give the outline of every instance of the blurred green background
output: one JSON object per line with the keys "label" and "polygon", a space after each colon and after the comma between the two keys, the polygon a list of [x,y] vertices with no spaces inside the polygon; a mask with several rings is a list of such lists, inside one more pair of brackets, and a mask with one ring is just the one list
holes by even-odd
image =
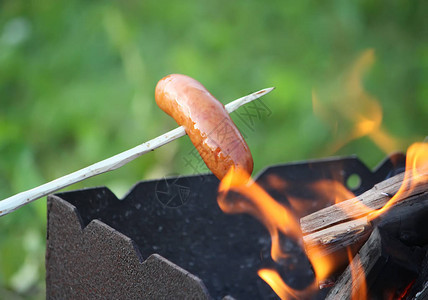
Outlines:
{"label": "blurred green background", "polygon": [[[262,99],[272,113],[257,118],[251,131],[234,115],[238,125],[244,132],[254,157],[256,172],[268,165],[335,155],[357,154],[369,167],[375,167],[390,151],[404,151],[413,141],[421,141],[427,133],[428,101],[427,1],[244,1],[127,1],[117,2],[93,1],[14,0],[0,2],[0,199],[5,198],[53,179],[125,150],[175,127],[175,122],[157,108],[154,101],[154,88],[159,79],[170,73],[182,73],[196,78],[224,103],[262,88],[275,86],[276,90]],[[0,299],[44,299],[44,260],[46,225],[46,199],[41,199],[0,219]],[[185,137],[138,159],[118,170],[73,185],[69,189],[106,185],[121,197],[136,181],[173,174],[190,174],[194,172],[184,161],[193,147]]]}

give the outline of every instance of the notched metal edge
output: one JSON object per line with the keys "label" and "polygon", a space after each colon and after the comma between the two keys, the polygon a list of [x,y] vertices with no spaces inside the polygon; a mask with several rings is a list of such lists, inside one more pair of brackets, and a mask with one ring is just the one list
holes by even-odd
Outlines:
{"label": "notched metal edge", "polygon": [[[152,254],[145,259],[144,259],[139,248],[133,239],[129,237],[105,223],[98,219],[92,219],[85,227],[81,216],[77,208],[72,204],[66,200],[61,198],[58,194],[54,195],[49,195],[47,203],[48,207],[48,218],[51,210],[54,205],[60,206],[67,211],[68,216],[72,218],[76,222],[71,222],[66,225],[71,226],[75,226],[77,230],[79,230],[82,237],[90,237],[91,234],[97,233],[101,234],[106,233],[112,235],[116,238],[122,239],[133,251],[132,251],[138,260],[141,267],[143,268],[151,263],[163,263],[172,269],[191,279],[194,283],[198,285],[202,292],[206,295],[208,299],[212,299],[205,284],[200,278],[172,262],[157,253]],[[49,226],[47,229],[47,238],[49,238]],[[89,189],[78,190],[80,191],[84,191]],[[50,224],[48,219],[48,227]]]}

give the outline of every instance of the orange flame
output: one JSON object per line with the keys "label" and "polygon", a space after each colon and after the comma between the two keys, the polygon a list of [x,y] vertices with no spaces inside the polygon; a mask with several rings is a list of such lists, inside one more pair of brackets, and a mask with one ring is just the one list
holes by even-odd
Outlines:
{"label": "orange flame", "polygon": [[[302,235],[298,221],[291,210],[271,197],[267,192],[251,179],[249,175],[241,169],[232,168],[223,179],[219,186],[218,204],[224,212],[233,214],[240,213],[247,213],[258,219],[268,230],[272,239],[271,254],[272,258],[276,263],[289,255],[281,248],[280,236],[284,235],[300,242]],[[314,269],[315,277],[313,283],[303,290],[296,290],[286,284],[277,271],[270,269],[260,269],[258,274],[277,294],[281,299],[300,298],[305,298],[316,290],[317,284],[330,276],[335,269],[340,259],[336,256],[324,255],[322,247],[314,247],[306,254]],[[428,181],[428,143],[414,143],[407,151],[406,170],[403,183],[396,195],[382,208],[377,211],[366,207],[362,202],[359,209],[366,214],[368,219],[372,220],[389,209],[395,203],[401,199],[419,183]],[[337,203],[355,197],[340,181],[330,180],[322,180],[311,184],[311,189],[322,199],[331,199]],[[352,300],[366,299],[367,291],[364,275],[358,256],[352,259],[352,250],[347,248],[347,253],[350,264],[352,280],[358,283],[358,290],[352,290]],[[288,184],[277,177],[273,177],[268,181],[271,186],[284,190],[288,189]],[[301,210],[299,199],[286,195],[294,209]]]}
{"label": "orange flame", "polygon": [[[383,111],[377,99],[365,91],[362,84],[362,77],[374,62],[374,51],[369,49],[359,57],[345,76],[345,81],[341,83],[340,89],[334,89],[333,104],[327,109],[320,100],[317,92],[313,91],[312,99],[314,113],[331,126],[336,136],[336,142],[326,151],[329,155],[336,152],[351,141],[364,137],[370,138],[377,147],[387,153],[398,150],[402,147],[403,142],[393,138],[382,126]],[[267,229],[271,237],[271,258],[278,263],[289,255],[281,248],[280,237],[286,235],[301,245],[302,234],[296,214],[306,211],[303,200],[293,195],[287,194],[287,189],[291,188],[288,183],[273,175],[269,177],[269,183],[272,187],[285,193],[291,209],[273,199],[265,190],[255,183],[244,170],[231,168],[219,185],[218,204],[224,212],[233,214],[242,213],[247,213],[258,219]],[[314,270],[315,275],[314,282],[303,290],[296,290],[286,284],[277,271],[270,269],[260,269],[257,274],[274,290],[281,299],[299,298],[307,298],[312,293],[316,291],[318,283],[328,278],[341,262],[345,262],[348,255],[352,280],[359,283],[358,291],[352,290],[352,300],[367,299],[367,289],[364,274],[358,256],[352,259],[352,250],[355,254],[356,249],[350,249],[334,256],[324,254],[322,247],[313,246],[310,251],[306,252]],[[378,210],[374,210],[366,206],[361,202],[357,202],[352,209],[358,209],[368,220],[372,220],[385,212],[398,201],[402,199],[421,182],[426,182],[428,178],[428,143],[415,143],[407,150],[406,171],[402,185],[399,190],[384,207]],[[310,204],[315,208],[321,209],[326,204],[325,200],[338,203],[355,197],[349,189],[339,181],[331,180],[320,180],[307,187],[318,196],[319,202]]]}
{"label": "orange flame", "polygon": [[329,91],[331,103],[328,107],[321,101],[318,93],[314,90],[312,93],[313,112],[331,127],[335,136],[335,143],[330,146],[326,151],[328,155],[335,153],[351,141],[367,136],[385,153],[389,153],[397,150],[404,144],[396,138],[394,138],[382,127],[383,111],[377,99],[365,91],[362,82],[362,78],[365,73],[373,64],[375,60],[374,49],[368,49],[361,54],[354,63],[344,77],[344,81],[340,81],[337,87],[334,87],[330,93]]}
{"label": "orange flame", "polygon": [[[247,213],[252,215],[260,221],[268,230],[271,236],[272,241],[271,254],[272,258],[276,261],[286,256],[281,249],[279,242],[280,233],[293,237],[297,239],[301,236],[299,223],[291,212],[284,206],[274,200],[271,196],[252,180],[244,170],[231,168],[227,174],[220,183],[219,190],[218,204],[223,211],[227,213]],[[242,196],[236,201],[231,201],[226,196],[229,191],[233,191]]]}
{"label": "orange flame", "polygon": [[332,256],[327,256],[323,254],[323,249],[320,247],[316,247],[314,246],[310,252],[306,252],[311,263],[315,273],[317,283],[321,282],[327,279],[332,273],[335,269],[337,264],[337,258]]}
{"label": "orange flame", "polygon": [[356,196],[344,186],[341,182],[334,180],[321,180],[319,181],[314,183],[313,186],[318,195],[322,196],[323,195],[332,195],[335,204],[352,198]]}
{"label": "orange flame", "polygon": [[360,261],[359,256],[352,257],[352,252],[350,248],[347,248],[348,259],[350,263],[349,265],[353,284],[352,283],[351,300],[363,300],[367,298],[367,288],[364,269],[363,269]]}
{"label": "orange flame", "polygon": [[[371,221],[375,219],[386,212],[399,201],[404,199],[409,196],[412,192],[416,190],[419,185],[428,182],[428,143],[414,143],[408,148],[406,156],[406,164],[404,176],[402,183],[399,189],[383,207],[379,209],[372,209],[360,202],[354,202],[353,211],[357,210],[360,212],[359,216],[363,215],[367,215],[367,220]],[[347,207],[343,206],[341,208],[348,214]],[[351,197],[347,199],[353,198]]]}
{"label": "orange flame", "polygon": [[291,298],[289,297],[299,298],[299,291],[297,291],[291,288],[286,284],[283,281],[281,277],[278,273],[277,271],[270,269],[262,269],[258,271],[258,275],[267,283],[282,300],[287,299]]}
{"label": "orange flame", "polygon": [[[287,207],[276,201],[262,188],[250,178],[246,172],[241,169],[236,169],[232,168],[223,179],[220,184],[219,189],[218,203],[221,209],[227,213],[246,213],[250,214],[259,220],[268,230],[270,234],[272,243],[271,248],[271,256],[275,263],[288,256],[281,247],[280,242],[280,238],[281,234],[291,238],[300,243],[302,235],[299,223],[291,211]],[[316,277],[312,284],[303,291],[295,290],[286,284],[275,270],[267,269],[261,269],[258,273],[261,278],[265,280],[278,295],[282,299],[287,299],[291,297],[296,297],[301,298],[302,295],[307,295],[316,290],[316,283],[321,280],[325,279],[331,272],[334,261],[329,257],[316,256],[308,258],[313,266]],[[234,197],[230,197],[232,193],[236,193],[240,196]]]}
{"label": "orange flame", "polygon": [[411,191],[415,189],[417,185],[428,181],[428,143],[413,143],[409,148],[407,152],[406,161],[406,167],[403,181],[399,189],[395,195],[380,209],[372,211],[368,216],[368,220],[373,220],[391,208],[394,204],[403,199],[407,197]]}

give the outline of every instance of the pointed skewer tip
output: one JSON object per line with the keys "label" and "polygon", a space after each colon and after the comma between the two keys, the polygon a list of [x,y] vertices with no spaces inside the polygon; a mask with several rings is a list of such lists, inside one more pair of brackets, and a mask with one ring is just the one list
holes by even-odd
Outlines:
{"label": "pointed skewer tip", "polygon": [[264,95],[271,92],[271,91],[275,89],[275,87],[268,87],[270,88],[266,88],[259,91],[254,94],[258,95]]}

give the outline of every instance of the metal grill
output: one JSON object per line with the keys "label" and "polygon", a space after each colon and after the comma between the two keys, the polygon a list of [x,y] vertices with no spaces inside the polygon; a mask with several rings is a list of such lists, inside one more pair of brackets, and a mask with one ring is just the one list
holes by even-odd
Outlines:
{"label": "metal grill", "polygon": [[[123,199],[119,199],[106,187],[79,190],[48,196],[48,224],[46,262],[47,299],[80,299],[90,297],[106,299],[152,299],[167,298],[220,299],[227,297],[238,299],[268,299],[276,297],[268,285],[257,276],[257,270],[266,266],[274,266],[270,256],[270,235],[258,221],[247,215],[228,215],[223,213],[217,205],[216,198],[219,181],[212,175],[195,175],[140,182],[135,185]],[[351,175],[360,177],[360,184],[352,190],[357,195],[371,188],[375,184],[404,170],[405,158],[401,153],[388,158],[372,172],[357,157],[333,158],[272,166],[265,169],[255,177],[256,182],[278,201],[287,205],[287,196],[279,189],[270,184],[269,176],[276,176],[287,182],[290,188],[287,192],[308,200],[306,211],[301,211],[299,217],[322,208],[310,190],[310,183],[323,179],[334,179],[346,185]],[[301,248],[286,240],[283,245],[302,259],[302,263],[288,262],[294,266],[293,271],[287,274],[286,282],[296,288],[302,287],[313,278],[311,267],[305,260]],[[329,290],[319,291],[318,298],[322,299]]]}

